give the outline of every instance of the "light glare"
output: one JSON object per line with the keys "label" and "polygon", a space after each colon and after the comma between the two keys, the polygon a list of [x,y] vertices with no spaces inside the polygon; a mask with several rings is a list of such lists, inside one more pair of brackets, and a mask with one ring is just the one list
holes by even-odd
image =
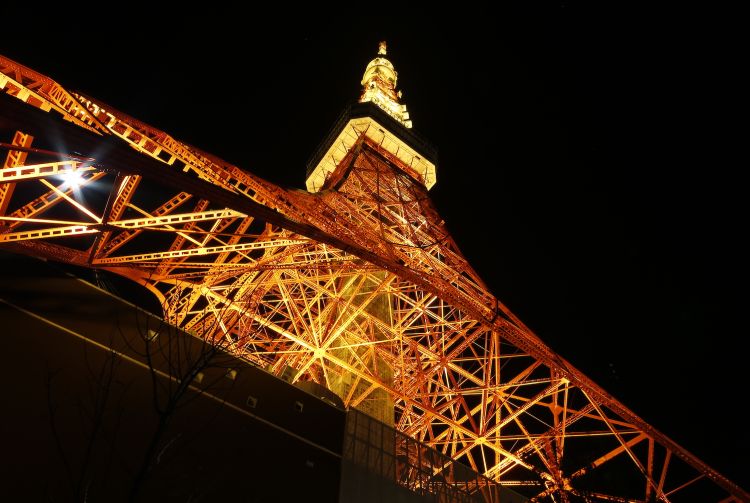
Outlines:
{"label": "light glare", "polygon": [[65,183],[72,188],[78,188],[84,182],[83,177],[80,171],[76,170],[72,170],[62,174],[62,178]]}

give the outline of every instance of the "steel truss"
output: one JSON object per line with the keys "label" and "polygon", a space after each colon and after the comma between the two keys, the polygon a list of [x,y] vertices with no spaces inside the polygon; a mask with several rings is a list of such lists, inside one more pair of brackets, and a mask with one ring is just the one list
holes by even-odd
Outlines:
{"label": "steel truss", "polygon": [[[117,273],[144,284],[163,303],[165,319],[204,338],[227,340],[236,354],[279,375],[291,373],[291,380],[313,380],[332,388],[345,381],[344,404],[355,408],[386,395],[393,405],[395,427],[504,484],[518,487],[541,501],[694,501],[697,493],[717,502],[750,501],[749,495],[634,414],[543,343],[493,296],[459,251],[424,188],[395,157],[362,134],[341,163],[347,173],[334,187],[315,194],[278,187],[86,96],[68,92],[51,79],[0,56],[0,134],[6,162],[0,172],[0,244],[5,248]],[[70,147],[59,147],[61,133]]]}

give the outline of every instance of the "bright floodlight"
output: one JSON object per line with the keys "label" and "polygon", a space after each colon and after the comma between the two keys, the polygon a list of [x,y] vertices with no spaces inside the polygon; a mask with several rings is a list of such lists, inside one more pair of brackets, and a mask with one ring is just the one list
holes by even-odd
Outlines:
{"label": "bright floodlight", "polygon": [[66,172],[62,174],[62,179],[68,186],[72,188],[76,188],[80,186],[83,182],[83,177],[80,171],[75,170],[71,170]]}

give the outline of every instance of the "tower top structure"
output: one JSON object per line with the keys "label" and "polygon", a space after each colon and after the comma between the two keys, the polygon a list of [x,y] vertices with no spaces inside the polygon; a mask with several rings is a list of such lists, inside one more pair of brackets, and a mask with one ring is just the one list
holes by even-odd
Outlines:
{"label": "tower top structure", "polygon": [[379,44],[378,55],[367,65],[361,82],[363,89],[359,102],[371,102],[375,104],[407,128],[411,128],[412,124],[405,104],[400,103],[402,92],[396,90],[398,75],[392,63],[386,58],[387,50],[386,42],[382,40]]}
{"label": "tower top structure", "polygon": [[386,58],[387,52],[386,42],[380,41],[377,56],[369,62],[361,79],[362,91],[358,102],[346,108],[328,135],[308,162],[306,185],[308,191],[317,192],[331,187],[348,169],[342,164],[352,149],[361,142],[367,142],[392,158],[401,170],[429,189],[436,183],[437,151],[412,129],[412,122],[404,104],[400,102],[403,93],[397,90],[398,75],[392,63]]}

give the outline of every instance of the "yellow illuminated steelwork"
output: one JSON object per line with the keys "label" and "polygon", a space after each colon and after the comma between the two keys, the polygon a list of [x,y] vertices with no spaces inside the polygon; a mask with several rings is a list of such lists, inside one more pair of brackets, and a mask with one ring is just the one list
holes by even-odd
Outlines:
{"label": "yellow illuminated steelwork", "polygon": [[321,190],[356,143],[363,140],[374,142],[389,154],[401,161],[401,166],[429,189],[436,183],[436,167],[434,163],[427,159],[408,144],[376,120],[370,117],[352,118],[341,130],[338,136],[331,144],[316,166],[307,177],[306,184],[307,190],[311,192],[317,192]]}
{"label": "yellow illuminated steelwork", "polygon": [[371,102],[375,104],[406,127],[411,129],[412,125],[405,105],[398,102],[402,95],[401,91],[396,91],[397,79],[397,74],[392,63],[386,57],[386,43],[380,41],[378,55],[367,66],[362,81],[363,89],[360,102]]}

